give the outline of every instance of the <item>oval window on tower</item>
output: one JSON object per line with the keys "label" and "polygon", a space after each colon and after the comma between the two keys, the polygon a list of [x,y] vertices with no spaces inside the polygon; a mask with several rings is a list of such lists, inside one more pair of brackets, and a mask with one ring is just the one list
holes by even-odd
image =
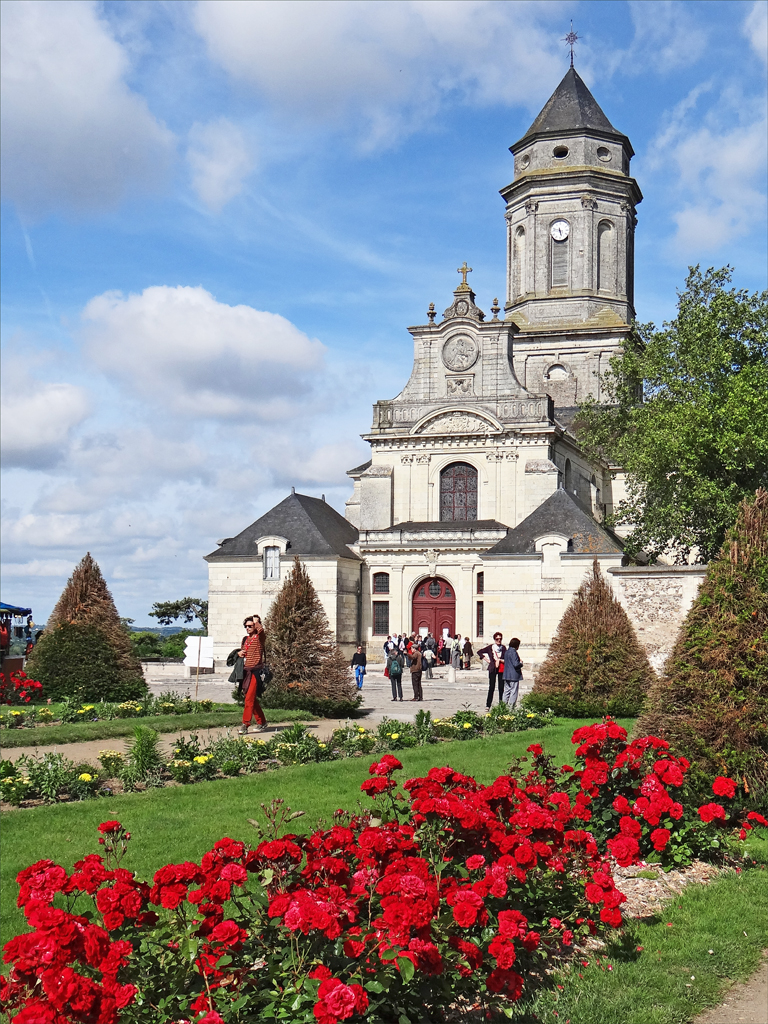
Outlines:
{"label": "oval window on tower", "polygon": [[568,156],[569,151],[568,146],[560,145],[553,148],[553,156],[557,159],[562,159]]}
{"label": "oval window on tower", "polygon": [[611,153],[609,149],[605,147],[598,147],[597,151],[597,155],[600,160],[606,163],[611,161]]}

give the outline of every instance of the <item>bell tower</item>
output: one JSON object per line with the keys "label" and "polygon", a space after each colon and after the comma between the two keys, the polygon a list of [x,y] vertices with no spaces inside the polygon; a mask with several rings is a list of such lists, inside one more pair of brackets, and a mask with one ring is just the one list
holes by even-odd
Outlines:
{"label": "bell tower", "polygon": [[588,394],[597,394],[597,374],[607,369],[607,360],[620,346],[634,317],[634,255],[635,209],[643,197],[629,170],[633,151],[629,138],[614,128],[575,69],[571,67],[525,135],[510,148],[514,158],[514,180],[500,192],[506,203],[507,239],[507,280],[506,317],[521,329],[515,340],[515,371],[527,389],[549,393],[560,407],[574,406]]}

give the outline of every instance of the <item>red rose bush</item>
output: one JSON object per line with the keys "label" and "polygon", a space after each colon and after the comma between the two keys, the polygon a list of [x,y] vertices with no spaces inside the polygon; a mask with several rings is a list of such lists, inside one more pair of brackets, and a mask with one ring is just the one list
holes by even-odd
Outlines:
{"label": "red rose bush", "polygon": [[[449,1004],[482,1005],[490,1015],[507,1010],[530,989],[543,961],[602,931],[621,927],[624,896],[615,885],[611,863],[635,863],[648,851],[667,851],[679,822],[677,795],[688,766],[653,737],[627,744],[625,731],[609,720],[574,734],[580,767],[555,769],[539,745],[531,745],[532,765],[519,764],[487,786],[446,766],[398,786],[394,776],[403,766],[392,754],[372,764],[362,790],[373,798],[373,810],[357,816],[338,811],[331,826],[300,836],[284,830],[292,817],[273,805],[269,826],[255,846],[224,837],[197,862],[166,864],[146,883],[119,865],[131,838],[117,820],[99,825],[101,854],[91,853],[76,863],[72,874],[45,859],[19,873],[19,900],[31,930],[6,944],[4,956],[11,975],[0,982],[3,1005],[13,1024],[112,1024],[118,1022],[217,1024],[259,1019],[322,1024],[365,1020],[422,1021]],[[719,815],[707,820],[706,806],[696,816],[696,829],[721,829]],[[730,780],[718,778],[714,795],[726,798]],[[752,811],[741,831],[766,820]],[[599,815],[602,834],[590,828]]]}

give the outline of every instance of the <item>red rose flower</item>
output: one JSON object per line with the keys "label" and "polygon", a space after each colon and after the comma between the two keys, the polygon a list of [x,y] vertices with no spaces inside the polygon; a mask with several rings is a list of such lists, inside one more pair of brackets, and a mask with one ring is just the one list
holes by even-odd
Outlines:
{"label": "red rose flower", "polygon": [[713,791],[716,796],[732,799],[734,797],[737,786],[736,781],[728,777],[719,776],[715,778],[712,787]]}
{"label": "red rose flower", "polygon": [[717,819],[721,820],[725,820],[726,816],[724,808],[720,805],[715,803],[708,803],[698,808],[698,812],[700,817],[703,822],[707,823]]}
{"label": "red rose flower", "polygon": [[671,836],[671,832],[664,828],[658,828],[651,832],[650,838],[655,850],[660,851],[664,850]]}

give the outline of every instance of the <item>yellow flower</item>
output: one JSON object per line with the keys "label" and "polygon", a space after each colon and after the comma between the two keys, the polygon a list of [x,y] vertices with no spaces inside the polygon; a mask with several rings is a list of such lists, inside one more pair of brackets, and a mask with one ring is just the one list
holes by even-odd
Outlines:
{"label": "yellow flower", "polygon": [[468,722],[465,722],[463,728],[466,729],[470,729],[472,728],[472,724]]}
{"label": "yellow flower", "polygon": [[87,783],[93,781],[93,776],[88,773],[83,773],[79,775],[79,781],[85,782]]}
{"label": "yellow flower", "polygon": [[394,733],[390,735],[390,737],[391,739],[396,740],[399,738],[399,733]]}
{"label": "yellow flower", "polygon": [[20,716],[24,713],[19,711],[14,710],[10,712],[11,715],[16,716]]}
{"label": "yellow flower", "polygon": [[195,763],[201,764],[205,764],[211,759],[211,755],[199,755],[194,758]]}
{"label": "yellow flower", "polygon": [[358,732],[362,734],[363,734],[366,732],[365,728],[361,727],[358,727]]}
{"label": "yellow flower", "polygon": [[326,748],[326,744],[324,743],[319,743],[319,747],[322,749],[324,749]]}
{"label": "yellow flower", "polygon": [[528,713],[526,717],[529,718],[534,718],[536,714],[532,713]]}

